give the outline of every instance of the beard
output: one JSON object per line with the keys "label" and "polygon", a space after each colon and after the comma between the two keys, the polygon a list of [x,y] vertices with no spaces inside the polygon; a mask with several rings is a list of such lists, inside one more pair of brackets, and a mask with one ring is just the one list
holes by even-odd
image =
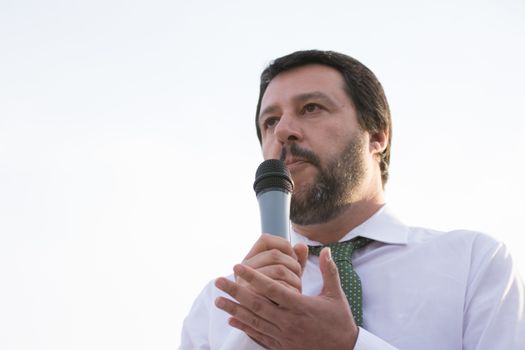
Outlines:
{"label": "beard", "polygon": [[344,149],[332,159],[323,167],[318,156],[312,151],[301,148],[294,143],[290,147],[289,152],[293,155],[304,159],[317,168],[319,172],[314,181],[292,195],[290,210],[290,219],[294,224],[303,225],[319,224],[327,222],[341,214],[344,209],[350,205],[355,196],[356,189],[360,187],[365,175],[365,166],[363,152],[365,146],[363,134],[358,131]]}

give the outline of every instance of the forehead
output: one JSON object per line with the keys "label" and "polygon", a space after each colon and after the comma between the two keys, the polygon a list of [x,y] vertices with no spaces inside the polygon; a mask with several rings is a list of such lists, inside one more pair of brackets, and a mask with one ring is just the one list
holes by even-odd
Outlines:
{"label": "forehead", "polygon": [[344,90],[345,84],[344,80],[340,72],[333,68],[325,65],[317,64],[310,64],[294,68],[279,74],[271,80],[261,100],[261,110],[271,105],[282,103],[292,100],[296,96],[316,92],[321,92],[341,102],[348,102],[349,98]]}

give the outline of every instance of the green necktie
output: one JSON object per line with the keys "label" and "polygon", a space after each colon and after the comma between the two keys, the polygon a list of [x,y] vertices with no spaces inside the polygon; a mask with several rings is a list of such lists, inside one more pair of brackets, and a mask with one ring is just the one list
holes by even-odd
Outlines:
{"label": "green necktie", "polygon": [[355,250],[362,247],[371,242],[370,239],[363,237],[357,237],[349,241],[334,243],[323,246],[309,246],[309,253],[319,256],[321,249],[327,246],[330,247],[333,260],[336,264],[339,273],[341,284],[346,296],[356,323],[359,327],[363,325],[362,308],[362,289],[361,282],[357,273],[353,270],[352,261],[352,255]]}

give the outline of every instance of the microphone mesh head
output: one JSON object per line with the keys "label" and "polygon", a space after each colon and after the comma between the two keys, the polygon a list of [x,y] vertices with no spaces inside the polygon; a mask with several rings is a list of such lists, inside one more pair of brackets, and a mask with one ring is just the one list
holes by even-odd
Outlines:
{"label": "microphone mesh head", "polygon": [[256,171],[255,180],[253,187],[257,195],[270,189],[277,189],[291,193],[294,185],[289,171],[284,162],[278,159],[268,159],[261,163]]}

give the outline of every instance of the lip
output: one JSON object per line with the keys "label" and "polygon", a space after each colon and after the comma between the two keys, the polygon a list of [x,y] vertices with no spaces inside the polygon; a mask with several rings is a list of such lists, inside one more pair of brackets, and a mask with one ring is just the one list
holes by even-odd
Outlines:
{"label": "lip", "polygon": [[303,159],[297,159],[291,158],[293,159],[286,160],[285,164],[288,168],[291,171],[296,168],[304,165],[309,164],[309,162]]}
{"label": "lip", "polygon": [[294,157],[290,157],[285,160],[285,165],[287,166],[291,165],[295,163],[304,162],[308,162],[305,159],[301,158]]}

